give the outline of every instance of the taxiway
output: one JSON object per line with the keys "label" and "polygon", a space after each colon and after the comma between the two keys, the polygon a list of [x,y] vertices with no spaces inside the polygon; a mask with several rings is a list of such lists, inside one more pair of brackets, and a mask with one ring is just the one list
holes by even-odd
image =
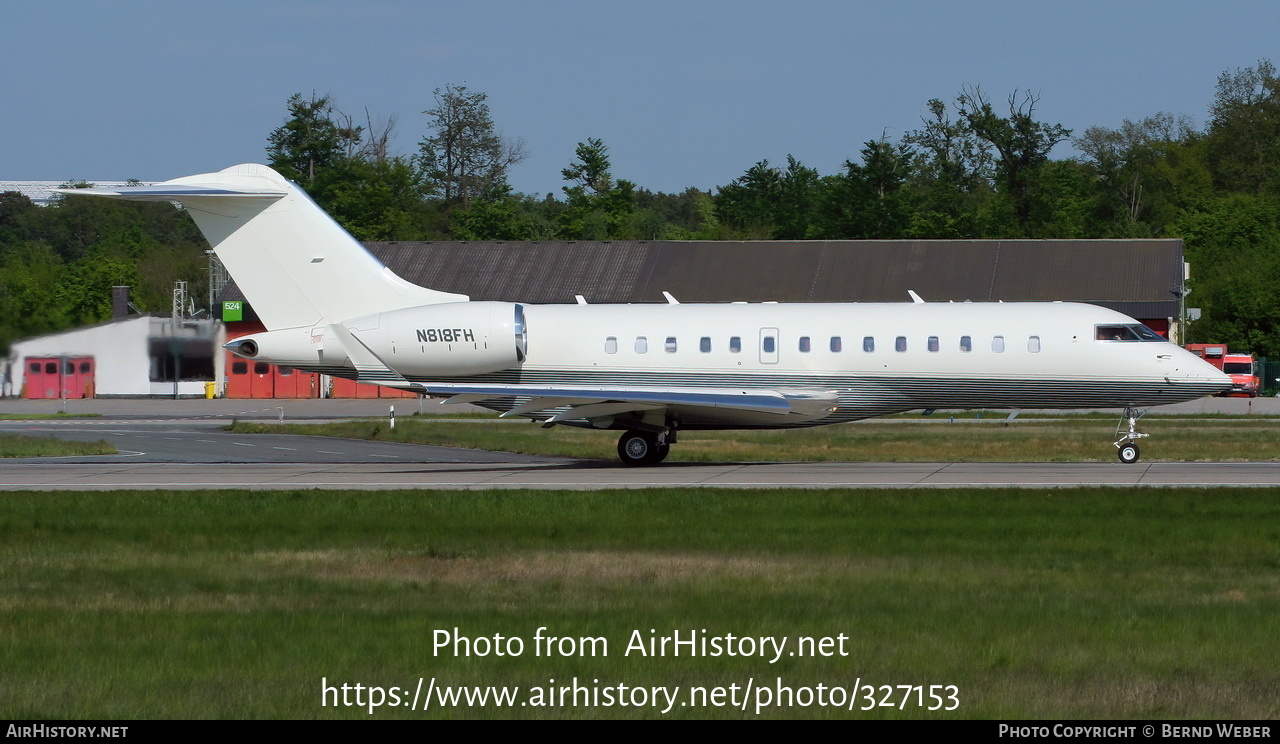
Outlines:
{"label": "taxiway", "polygon": [[[0,490],[229,489],[575,489],[685,487],[764,488],[910,488],[1130,486],[1135,487],[1211,486],[1280,486],[1280,463],[1003,463],[777,463],[667,464],[654,468],[629,469],[611,460],[578,460],[432,446],[288,435],[242,435],[222,430],[232,418],[277,420],[280,406],[243,411],[245,401],[92,401],[104,418],[48,420],[0,421],[0,430],[73,439],[107,439],[120,450],[120,454],[90,457],[12,459],[0,461]],[[379,415],[389,409],[385,401],[291,401],[289,420]],[[417,409],[411,400],[400,408],[404,414]],[[92,402],[75,402],[84,410]]]}

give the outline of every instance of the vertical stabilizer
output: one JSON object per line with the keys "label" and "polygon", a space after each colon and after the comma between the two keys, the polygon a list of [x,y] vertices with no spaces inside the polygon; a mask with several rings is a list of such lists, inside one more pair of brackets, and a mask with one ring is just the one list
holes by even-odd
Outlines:
{"label": "vertical stabilizer", "polygon": [[406,282],[375,258],[298,187],[264,165],[243,164],[219,172],[184,177],[150,186],[62,190],[66,194],[182,203],[268,329],[312,327],[405,307],[468,300],[468,296],[435,291]]}

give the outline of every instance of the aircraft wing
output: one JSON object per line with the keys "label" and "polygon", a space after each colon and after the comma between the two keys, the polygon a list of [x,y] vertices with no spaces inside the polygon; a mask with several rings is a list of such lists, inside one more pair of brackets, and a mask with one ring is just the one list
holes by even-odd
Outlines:
{"label": "aircraft wing", "polygon": [[739,388],[686,388],[521,385],[450,383],[411,383],[408,389],[435,397],[447,397],[446,403],[478,403],[489,400],[515,398],[518,403],[503,416],[515,416],[548,411],[547,423],[596,418],[632,412],[662,409],[697,409],[702,415],[713,417],[716,411],[756,414],[770,414],[793,419],[797,415],[807,418],[821,418],[836,406],[836,392],[824,390],[786,390]]}

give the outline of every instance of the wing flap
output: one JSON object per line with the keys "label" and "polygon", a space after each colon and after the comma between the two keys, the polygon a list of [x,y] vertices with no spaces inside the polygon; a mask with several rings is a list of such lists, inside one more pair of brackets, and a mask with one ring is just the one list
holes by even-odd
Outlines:
{"label": "wing flap", "polygon": [[[791,407],[782,394],[768,390],[714,388],[690,389],[579,387],[528,385],[505,385],[437,383],[415,384],[414,388],[432,396],[478,395],[485,394],[487,398],[524,397],[579,400],[583,402],[626,402],[719,407],[784,414],[791,411]],[[553,406],[562,404],[551,401]]]}
{"label": "wing flap", "polygon": [[684,407],[782,415],[797,414],[808,416],[823,415],[834,408],[836,397],[835,391],[817,390],[780,390],[736,388],[620,388],[584,386],[514,385],[451,383],[412,383],[410,389],[428,395],[472,402],[505,398],[526,398],[512,409],[508,415],[521,415],[568,406],[568,410],[552,415],[556,421],[610,415],[668,407]]}

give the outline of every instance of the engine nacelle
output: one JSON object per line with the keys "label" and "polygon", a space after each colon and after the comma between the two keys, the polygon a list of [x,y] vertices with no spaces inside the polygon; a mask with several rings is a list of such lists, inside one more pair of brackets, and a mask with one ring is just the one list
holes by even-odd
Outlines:
{"label": "engine nacelle", "polygon": [[315,336],[310,328],[295,328],[264,332],[238,338],[227,343],[223,347],[240,357],[289,366],[301,366],[321,364],[322,337]]}
{"label": "engine nacelle", "polygon": [[527,333],[521,304],[500,302],[462,302],[429,305],[402,309],[342,322],[357,339],[387,365],[401,374],[410,377],[447,377],[472,375],[503,370],[516,366],[524,360],[527,349]]}
{"label": "engine nacelle", "polygon": [[387,367],[407,377],[450,377],[480,374],[511,368],[523,362],[528,345],[522,305],[497,302],[459,302],[406,308],[344,321],[335,325],[270,331],[237,338],[224,347],[244,358],[319,371],[363,370]]}

